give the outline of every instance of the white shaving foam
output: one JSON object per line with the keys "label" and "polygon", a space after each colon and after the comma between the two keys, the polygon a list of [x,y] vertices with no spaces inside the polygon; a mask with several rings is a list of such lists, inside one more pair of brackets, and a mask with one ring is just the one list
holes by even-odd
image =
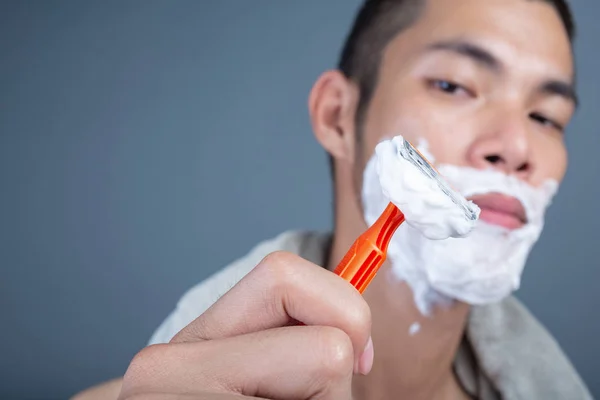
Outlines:
{"label": "white shaving foam", "polygon": [[416,335],[420,330],[421,329],[421,325],[417,322],[414,322],[409,328],[409,335],[412,336]]}
{"label": "white shaving foam", "polygon": [[[404,140],[401,136],[397,136],[390,140],[384,140],[377,145],[375,150],[377,163],[377,171],[383,194],[401,210],[405,217],[406,223],[419,231],[429,239],[440,240],[452,237],[458,238],[467,235],[474,228],[476,220],[471,220],[466,217],[464,211],[453,202],[451,198],[440,189],[435,181],[427,176],[408,160],[403,157],[405,153]],[[471,202],[468,202],[472,208],[479,212],[479,208]]]}
{"label": "white shaving foam", "polygon": [[[519,288],[521,276],[526,259],[543,229],[545,212],[558,188],[558,182],[549,180],[539,187],[533,187],[519,179],[491,169],[485,170],[449,165],[435,165],[438,170],[452,187],[465,197],[495,192],[517,198],[524,206],[528,222],[523,228],[512,230],[488,224],[479,219],[469,236],[461,238],[450,237],[444,240],[433,240],[422,234],[415,223],[402,224],[395,233],[388,248],[388,259],[397,278],[407,282],[412,288],[416,305],[422,314],[428,315],[434,306],[451,304],[454,298],[476,306],[497,302]],[[399,168],[401,164],[394,162],[377,166],[378,154],[377,152],[368,163],[365,170],[362,196],[365,220],[370,225],[374,223],[390,201],[384,192],[380,178],[390,168]],[[439,214],[438,202],[423,202],[422,215]],[[397,186],[393,192],[414,191],[414,186],[406,187],[406,179],[393,181]],[[417,148],[429,161],[434,162],[424,143]],[[406,174],[420,173],[417,169]],[[389,157],[381,160],[387,162]]]}

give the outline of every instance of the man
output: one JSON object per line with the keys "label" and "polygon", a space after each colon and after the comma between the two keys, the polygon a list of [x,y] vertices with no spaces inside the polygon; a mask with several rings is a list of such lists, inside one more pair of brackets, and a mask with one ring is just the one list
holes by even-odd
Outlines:
{"label": "man", "polygon": [[[362,7],[342,54],[339,69],[324,73],[313,86],[308,105],[315,136],[332,158],[335,198],[335,226],[333,235],[289,232],[258,246],[251,253],[188,292],[150,340],[152,344],[135,356],[124,378],[84,392],[77,398],[166,399],[227,399],[256,397],[278,399],[587,399],[592,397],[554,340],[516,300],[510,296],[476,307],[457,294],[450,303],[434,303],[429,313],[417,306],[418,292],[409,280],[389,279],[396,266],[385,265],[362,297],[347,283],[326,269],[332,270],[356,238],[366,229],[363,183],[365,169],[378,141],[400,133],[413,143],[427,143],[435,162],[481,171],[490,169],[534,191],[546,181],[561,181],[568,161],[562,134],[576,107],[571,41],[574,28],[569,9],[562,0],[370,0]],[[517,212],[501,211],[482,203],[482,215],[489,226],[501,225],[515,231],[533,222],[524,217],[517,221]],[[486,251],[504,251],[492,241]],[[501,258],[510,260],[513,255],[507,251]]]}

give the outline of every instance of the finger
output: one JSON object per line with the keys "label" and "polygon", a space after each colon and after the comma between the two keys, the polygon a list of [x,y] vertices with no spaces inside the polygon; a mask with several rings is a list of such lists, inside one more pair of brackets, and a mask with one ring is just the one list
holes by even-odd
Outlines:
{"label": "finger", "polygon": [[324,399],[351,400],[351,380],[354,362],[353,347],[347,334],[337,328],[305,326],[279,328],[218,340],[151,346],[143,350],[133,360],[126,374],[122,394],[124,398],[135,394],[160,392],[169,393],[199,394],[208,392],[224,394],[229,393],[265,398],[288,399]]}
{"label": "finger", "polygon": [[360,293],[346,281],[329,271],[293,254],[278,252],[267,256],[262,262],[203,314],[185,328],[172,339],[172,343],[223,338],[288,325],[296,321],[309,325],[331,326],[343,330],[351,338],[357,358],[361,355],[370,338],[371,320],[370,309]]}
{"label": "finger", "polygon": [[264,400],[256,397],[252,397],[230,394],[214,394],[210,393],[200,394],[183,394],[149,393],[139,393],[126,398],[121,398],[118,400],[254,400]]}

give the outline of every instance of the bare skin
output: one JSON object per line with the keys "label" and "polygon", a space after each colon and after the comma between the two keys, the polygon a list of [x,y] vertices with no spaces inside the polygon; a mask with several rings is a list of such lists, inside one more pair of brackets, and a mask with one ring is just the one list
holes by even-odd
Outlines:
{"label": "bare skin", "polygon": [[[573,78],[573,63],[570,44],[558,15],[551,6],[542,2],[518,0],[430,0],[422,17],[387,46],[380,69],[378,85],[369,107],[361,138],[358,142],[355,115],[359,97],[358,87],[336,71],[326,72],[318,79],[310,95],[309,108],[313,129],[319,142],[335,158],[335,229],[329,267],[336,265],[358,235],[366,228],[359,199],[362,172],[378,141],[399,132],[413,143],[425,138],[438,162],[479,168],[492,167],[536,185],[549,178],[561,181],[568,165],[563,133],[576,107],[569,93]],[[280,254],[268,258],[205,313],[178,334],[170,344],[145,348],[131,363],[120,391],[120,399],[154,398],[159,399],[232,399],[255,396],[277,399],[375,399],[394,398],[427,399],[467,399],[452,371],[452,363],[467,321],[470,306],[457,302],[453,307],[435,310],[433,317],[425,318],[416,311],[409,286],[389,280],[385,265],[362,297],[331,273],[294,256]],[[81,394],[77,399],[115,398],[121,382],[117,381]],[[419,335],[410,336],[407,329],[414,321],[422,325]],[[365,350],[370,335],[373,339],[376,356]],[[294,319],[304,322],[309,327],[290,326]]]}

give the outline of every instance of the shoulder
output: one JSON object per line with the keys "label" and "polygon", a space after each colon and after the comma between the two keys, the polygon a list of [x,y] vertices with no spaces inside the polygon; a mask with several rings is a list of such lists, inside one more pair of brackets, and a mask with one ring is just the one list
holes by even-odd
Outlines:
{"label": "shoulder", "polygon": [[247,274],[265,257],[269,254],[276,251],[285,251],[298,254],[315,263],[319,263],[320,253],[324,242],[327,238],[327,234],[323,233],[306,231],[287,231],[271,239],[262,242],[257,245],[247,254],[223,268],[208,278],[189,289],[179,300],[176,307],[154,333],[148,344],[167,343],[173,336],[205,311],[224,294],[229,290]]}
{"label": "shoulder", "polygon": [[467,330],[467,336],[477,358],[480,367],[506,399],[531,398],[560,399],[592,399],[590,393],[556,340],[550,334],[522,303],[511,295],[502,302],[485,306],[473,307]]}

